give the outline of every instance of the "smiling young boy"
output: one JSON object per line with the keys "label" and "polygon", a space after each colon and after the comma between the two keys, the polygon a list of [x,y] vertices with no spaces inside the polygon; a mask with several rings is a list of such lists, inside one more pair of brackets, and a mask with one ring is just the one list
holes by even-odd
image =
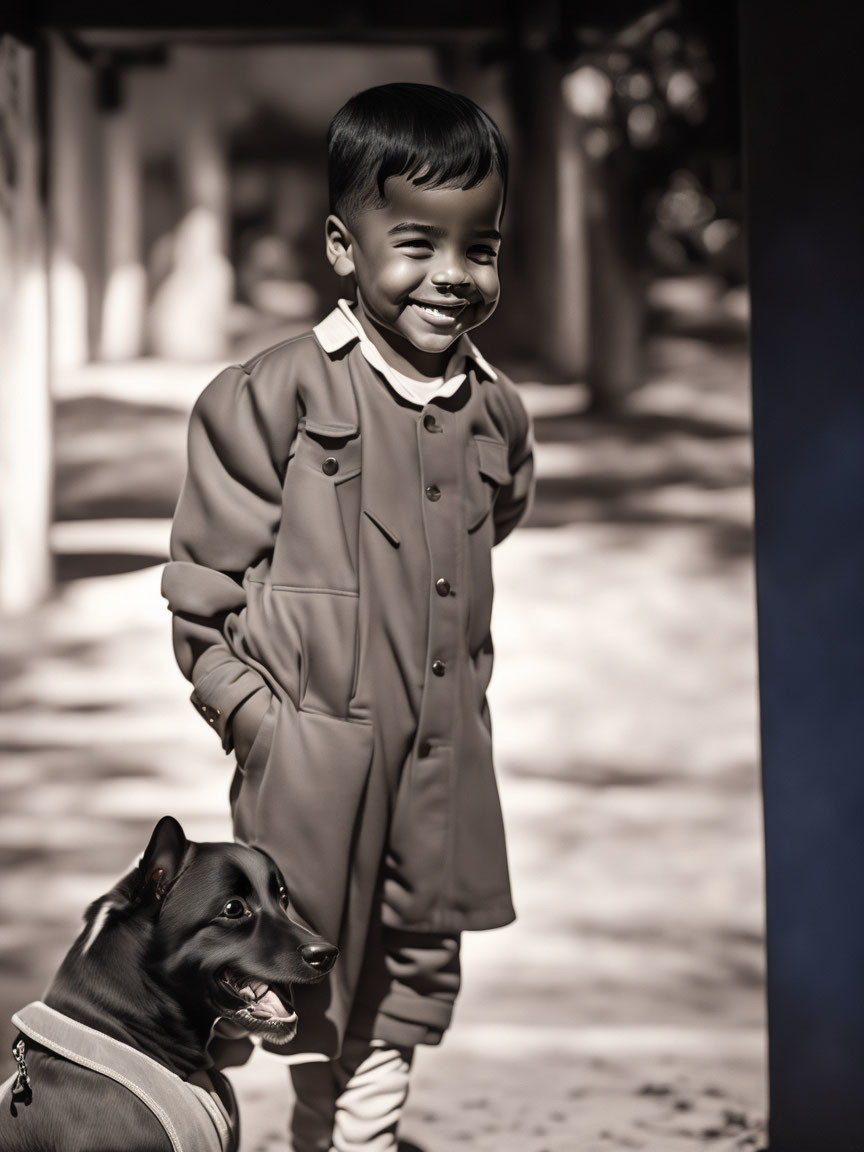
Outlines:
{"label": "smiling young boy", "polygon": [[488,319],[498,303],[500,230],[507,180],[507,148],[494,122],[468,99],[427,85],[389,84],[358,93],[337,113],[328,132],[331,211],[325,226],[327,259],[355,288],[315,329],[221,372],[201,394],[190,417],[188,474],[178,503],[162,588],[174,618],[174,650],[197,707],[237,759],[230,800],[236,838],[269,851],[285,875],[296,915],[341,949],[329,980],[294,992],[301,1023],[296,1040],[280,1049],[290,1063],[296,1098],[291,1130],[295,1152],[393,1151],[415,1044],[437,1044],[448,1026],[460,981],[459,932],[500,927],[513,919],[503,826],[492,761],[487,687],[491,673],[492,547],[514,528],[531,503],[533,465],[531,424],[513,383],[486,362],[467,334]]}

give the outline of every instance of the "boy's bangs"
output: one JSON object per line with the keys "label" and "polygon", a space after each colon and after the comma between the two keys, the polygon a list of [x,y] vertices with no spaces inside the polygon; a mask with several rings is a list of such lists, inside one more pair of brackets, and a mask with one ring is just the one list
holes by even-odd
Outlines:
{"label": "boy's bangs", "polygon": [[385,183],[390,176],[405,176],[419,187],[434,188],[449,186],[471,189],[494,172],[501,176],[502,194],[506,195],[508,158],[506,144],[495,122],[478,106],[466,98],[433,86],[399,83],[375,87],[357,94],[335,115],[328,132],[330,195],[331,211],[352,215],[373,205],[377,197],[379,208],[386,202]]}
{"label": "boy's bangs", "polygon": [[382,200],[385,196],[384,185],[390,176],[404,176],[419,187],[434,188],[454,186],[469,190],[479,184],[495,171],[504,179],[498,155],[488,134],[477,130],[473,123],[449,127],[446,139],[435,139],[435,133],[427,132],[422,140],[411,138],[392,141],[382,157],[376,181],[379,194]]}

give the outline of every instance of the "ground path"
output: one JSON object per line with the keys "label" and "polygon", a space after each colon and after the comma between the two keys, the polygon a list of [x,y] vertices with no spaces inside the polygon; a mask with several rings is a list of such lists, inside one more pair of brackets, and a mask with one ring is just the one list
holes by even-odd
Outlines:
{"label": "ground path", "polygon": [[[583,390],[526,385],[524,394],[536,420],[540,486],[532,523],[496,549],[495,667],[490,698],[519,920],[506,930],[465,936],[465,986],[452,1031],[439,1049],[421,1050],[404,1133],[407,1143],[432,1152],[591,1152],[609,1149],[757,1148],[765,1106],[762,970],[762,908],[746,353],[740,299],[706,282],[682,282],[658,288],[655,303],[669,308],[649,346],[649,383],[616,419],[585,415]],[[173,812],[193,839],[227,838],[228,762],[188,703],[189,686],[173,665],[168,614],[158,592],[170,517],[184,467],[185,420],[192,399],[219,367],[180,368],[143,361],[124,368],[97,366],[60,382],[57,411],[59,521],[53,529],[61,581],[56,599],[28,619],[0,621],[0,743],[4,748],[0,790],[0,1019],[39,993],[76,932],[84,906],[111,884],[145,843],[156,817]],[[277,1058],[259,1054],[235,1075],[245,1120],[243,1152],[285,1150],[286,1075]]]}

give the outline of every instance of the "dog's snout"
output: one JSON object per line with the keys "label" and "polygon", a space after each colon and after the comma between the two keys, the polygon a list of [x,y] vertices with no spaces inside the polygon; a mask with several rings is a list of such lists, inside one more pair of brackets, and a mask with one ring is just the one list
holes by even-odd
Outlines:
{"label": "dog's snout", "polygon": [[323,942],[304,945],[298,949],[304,961],[318,972],[324,974],[331,970],[338,956],[338,950],[335,946]]}

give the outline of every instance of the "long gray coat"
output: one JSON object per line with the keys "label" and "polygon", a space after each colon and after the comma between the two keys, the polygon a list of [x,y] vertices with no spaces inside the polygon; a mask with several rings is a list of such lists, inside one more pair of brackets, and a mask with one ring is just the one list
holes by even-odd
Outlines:
{"label": "long gray coat", "polygon": [[235,836],[268,851],[279,864],[300,917],[342,950],[331,979],[313,989],[297,989],[301,1028],[286,1053],[338,1053],[356,985],[373,899],[383,892],[383,922],[418,931],[447,932],[498,927],[513,920],[502,818],[493,770],[486,690],[491,673],[492,546],[508,534],[527,510],[532,492],[531,422],[512,382],[469,361],[466,380],[452,397],[433,400],[421,410],[399,400],[354,344],[327,352],[310,332],[221,371],[198,398],[190,418],[187,477],[177,506],[162,587],[174,617],[174,648],[181,671],[195,684],[192,701],[219,734],[226,752],[233,749],[232,722],[262,688],[269,702],[244,763],[237,765],[230,793]]}

